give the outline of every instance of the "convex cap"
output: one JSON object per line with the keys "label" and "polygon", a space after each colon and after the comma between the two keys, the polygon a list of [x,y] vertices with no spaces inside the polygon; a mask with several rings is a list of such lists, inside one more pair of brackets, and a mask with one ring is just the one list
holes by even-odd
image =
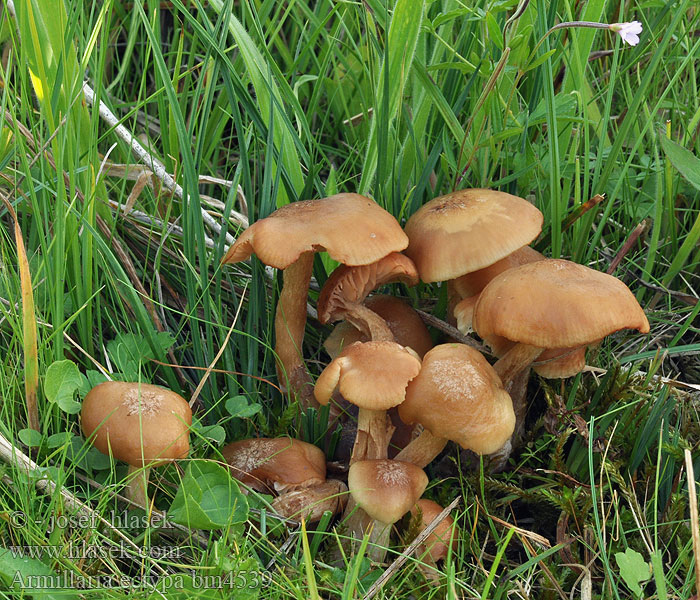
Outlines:
{"label": "convex cap", "polygon": [[425,355],[420,373],[408,386],[405,400],[398,408],[401,419],[408,424],[419,423],[435,437],[455,441],[463,447],[480,454],[488,454],[497,451],[513,433],[515,421],[512,401],[493,368],[479,352],[464,344],[443,344],[435,347]]}
{"label": "convex cap", "polygon": [[348,475],[348,487],[356,503],[372,518],[382,523],[394,523],[410,510],[423,493],[428,483],[427,475],[420,467],[407,462],[385,459],[354,462],[350,467]]}
{"label": "convex cap", "polygon": [[394,342],[376,341],[374,342],[357,342],[344,349],[324,370],[318,378],[314,391],[316,399],[322,404],[327,404],[337,387],[345,399],[361,408],[378,411],[386,410],[403,402],[408,384],[421,370],[421,361],[413,351]]}
{"label": "convex cap", "polygon": [[92,388],[83,401],[81,413],[81,423],[86,439],[95,434],[93,445],[105,455],[112,454],[115,458],[135,467],[152,466],[186,457],[189,451],[189,430],[192,420],[192,412],[186,400],[174,392],[152,384],[110,381],[102,383]]}
{"label": "convex cap", "polygon": [[405,230],[410,240],[406,253],[416,264],[421,280],[425,282],[446,281],[490,265],[532,241],[541,231],[543,219],[542,213],[526,200],[503,192],[484,189],[465,189],[432,200],[421,207],[407,222]]}

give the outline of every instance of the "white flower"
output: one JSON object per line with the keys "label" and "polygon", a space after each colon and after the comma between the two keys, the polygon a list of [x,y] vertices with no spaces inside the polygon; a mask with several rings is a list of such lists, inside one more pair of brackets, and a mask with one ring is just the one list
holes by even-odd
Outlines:
{"label": "white flower", "polygon": [[632,22],[616,23],[608,26],[610,30],[617,32],[625,43],[635,46],[639,43],[639,35],[642,31],[643,28],[641,22],[637,21]]}

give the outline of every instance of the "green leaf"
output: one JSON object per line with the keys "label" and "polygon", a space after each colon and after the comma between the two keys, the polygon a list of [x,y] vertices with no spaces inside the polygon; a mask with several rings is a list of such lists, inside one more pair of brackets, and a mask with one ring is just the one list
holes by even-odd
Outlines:
{"label": "green leaf", "polygon": [[219,425],[203,426],[199,425],[195,426],[195,430],[199,436],[213,441],[220,445],[225,441],[226,433],[223,427]]}
{"label": "green leaf", "polygon": [[700,190],[700,158],[696,157],[693,153],[661,134],[660,136],[661,144],[664,152],[672,164],[685,179],[698,190]]}
{"label": "green leaf", "polygon": [[503,50],[503,35],[501,30],[495,18],[491,12],[487,12],[485,19],[488,32],[489,40],[495,44],[500,50]]}
{"label": "green leaf", "polygon": [[29,447],[36,447],[41,446],[43,438],[42,434],[35,430],[30,428],[26,428],[19,431],[17,435],[22,443]]}
{"label": "green leaf", "polygon": [[83,384],[84,376],[80,373],[76,364],[69,360],[62,360],[53,362],[46,371],[44,386],[44,391],[46,396],[49,401],[58,405],[60,409],[69,414],[75,414],[80,411],[81,405],[74,400],[75,393]]}
{"label": "green leaf", "polygon": [[80,387],[78,390],[79,395],[84,398],[91,389],[99,384],[109,380],[105,375],[98,371],[94,370],[87,370]]}
{"label": "green leaf", "polygon": [[62,446],[71,441],[74,436],[73,432],[67,432],[63,431],[52,435],[48,438],[47,445],[48,448],[53,449],[58,448]]}
{"label": "green leaf", "polygon": [[641,597],[643,593],[640,583],[645,582],[651,578],[651,568],[640,553],[628,547],[624,553],[620,552],[615,554],[615,559],[620,570],[620,575],[626,584],[636,596]]}
{"label": "green leaf", "polygon": [[248,516],[248,506],[246,498],[240,491],[238,485],[225,468],[211,461],[196,460],[190,462],[180,487],[168,512],[172,521],[197,529],[215,529],[222,528],[229,524],[235,524],[245,522]]}
{"label": "green leaf", "polygon": [[76,600],[80,597],[72,590],[68,590],[63,587],[66,583],[70,584],[71,580],[69,574],[60,574],[52,570],[40,560],[28,557],[14,556],[12,550],[0,549],[0,580],[23,597],[30,595],[35,599],[59,600]]}
{"label": "green leaf", "polygon": [[247,398],[241,395],[239,395],[231,398],[226,401],[225,406],[226,410],[231,416],[239,418],[249,418],[260,412],[262,409],[261,405],[256,403],[249,404]]}

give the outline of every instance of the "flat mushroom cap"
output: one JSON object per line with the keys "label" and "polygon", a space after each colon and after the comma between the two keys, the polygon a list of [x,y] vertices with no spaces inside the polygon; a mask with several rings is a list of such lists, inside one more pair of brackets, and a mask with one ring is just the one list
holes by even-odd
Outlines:
{"label": "flat mushroom cap", "polygon": [[423,493],[428,483],[427,475],[421,468],[411,463],[386,459],[358,461],[350,465],[348,476],[348,487],[355,501],[371,518],[383,523],[394,523],[410,510]]}
{"label": "flat mushroom cap", "polygon": [[494,453],[507,441],[514,431],[515,416],[511,399],[494,369],[478,351],[464,344],[443,344],[435,347],[425,355],[420,373],[408,386],[405,400],[398,408],[401,419],[407,424],[420,423],[434,436],[454,441],[463,447],[480,454]]}
{"label": "flat mushroom cap", "polygon": [[347,347],[326,367],[317,380],[313,395],[322,404],[326,405],[337,387],[345,399],[363,409],[378,410],[386,410],[403,402],[408,384],[421,370],[421,361],[413,351],[394,342],[382,341],[357,342]]}
{"label": "flat mushroom cap", "polygon": [[106,455],[112,454],[115,458],[135,467],[154,466],[186,457],[189,451],[189,431],[192,421],[192,414],[189,404],[181,396],[170,390],[151,384],[110,381],[102,383],[92,388],[83,401],[81,412],[81,425],[87,439],[95,433],[94,446]]}
{"label": "flat mushroom cap", "polygon": [[327,251],[333,259],[345,264],[360,265],[371,263],[392,252],[397,252],[406,248],[408,240],[395,218],[369,198],[353,193],[343,193],[325,198],[295,202],[282,207],[267,217],[256,222],[245,230],[231,247],[221,263],[233,263],[245,260],[254,252],[264,264],[283,270],[293,263],[306,251]]}
{"label": "flat mushroom cap", "polygon": [[508,270],[495,278],[484,288],[474,309],[473,325],[476,332],[483,338],[499,336],[518,342],[542,348],[570,348],[587,345],[621,329],[630,328],[646,334],[649,330],[649,324],[643,310],[627,286],[614,277],[566,260],[547,259]]}
{"label": "flat mushroom cap", "polygon": [[241,482],[259,491],[268,492],[270,487],[279,492],[320,484],[326,480],[326,462],[324,452],[314,445],[288,437],[279,438],[259,438],[237,441],[227,445],[220,451],[229,465],[232,475]]}
{"label": "flat mushroom cap", "polygon": [[405,252],[416,264],[422,281],[429,282],[449,280],[490,265],[532,241],[541,231],[543,215],[537,208],[524,199],[506,193],[485,189],[466,189],[433,199],[421,207],[408,221],[404,228],[411,242]]}
{"label": "flat mushroom cap", "polygon": [[[396,342],[413,350],[421,357],[433,346],[433,341],[425,324],[417,312],[401,299],[386,295],[375,295],[366,299],[363,304],[384,319],[395,338]],[[336,326],[325,341],[324,346],[331,357],[334,358],[346,347],[357,341],[368,341],[367,337],[350,323],[344,322]]]}
{"label": "flat mushroom cap", "polygon": [[393,252],[373,263],[366,265],[352,266],[342,265],[335,269],[324,285],[320,293],[317,306],[318,318],[321,323],[332,322],[344,318],[345,310],[348,304],[360,304],[371,291],[387,283],[396,282],[402,282],[409,286],[416,285],[419,280],[416,268],[412,261],[406,256],[397,252]]}

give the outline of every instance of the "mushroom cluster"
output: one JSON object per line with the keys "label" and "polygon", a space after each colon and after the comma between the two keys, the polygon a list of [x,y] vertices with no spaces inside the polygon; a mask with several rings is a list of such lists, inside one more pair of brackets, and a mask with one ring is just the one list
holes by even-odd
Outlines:
{"label": "mushroom cluster", "polygon": [[[408,219],[405,228],[369,198],[353,193],[289,204],[250,226],[226,252],[224,264],[248,259],[253,253],[265,264],[285,271],[275,318],[275,347],[279,382],[291,400],[304,409],[332,404],[332,413],[355,438],[348,456],[347,482],[326,478],[326,457],[318,447],[289,437],[243,440],[230,443],[221,450],[231,472],[248,489],[273,495],[272,508],[286,517],[315,521],[326,511],[344,512],[343,523],[352,539],[370,535],[369,557],[383,561],[395,523],[411,511],[415,523],[426,526],[442,509],[422,496],[429,482],[425,469],[451,441],[486,458],[492,468],[503,468],[517,440],[526,412],[525,389],[531,366],[541,377],[568,377],[583,370],[586,348],[612,333],[627,328],[649,332],[648,320],[630,290],[616,278],[565,260],[549,259],[527,246],[540,234],[543,218],[538,209],[522,198],[491,190],[467,189],[433,199]],[[99,449],[127,462],[143,476],[129,493],[145,504],[148,467],[187,456],[191,412],[183,398],[154,386],[112,383],[99,386],[85,398],[82,419],[85,436],[93,436]],[[420,315],[403,300],[372,292],[392,282],[412,287],[419,282],[447,282],[449,317],[465,335],[478,334],[497,360],[491,362],[471,346],[446,340],[436,346]],[[324,251],[341,264],[322,285],[316,309],[321,325],[340,321],[324,343],[330,359],[322,371],[314,375],[305,363],[303,343],[314,253]],[[433,566],[454,547],[456,527],[450,518],[444,520],[417,550]]]}

